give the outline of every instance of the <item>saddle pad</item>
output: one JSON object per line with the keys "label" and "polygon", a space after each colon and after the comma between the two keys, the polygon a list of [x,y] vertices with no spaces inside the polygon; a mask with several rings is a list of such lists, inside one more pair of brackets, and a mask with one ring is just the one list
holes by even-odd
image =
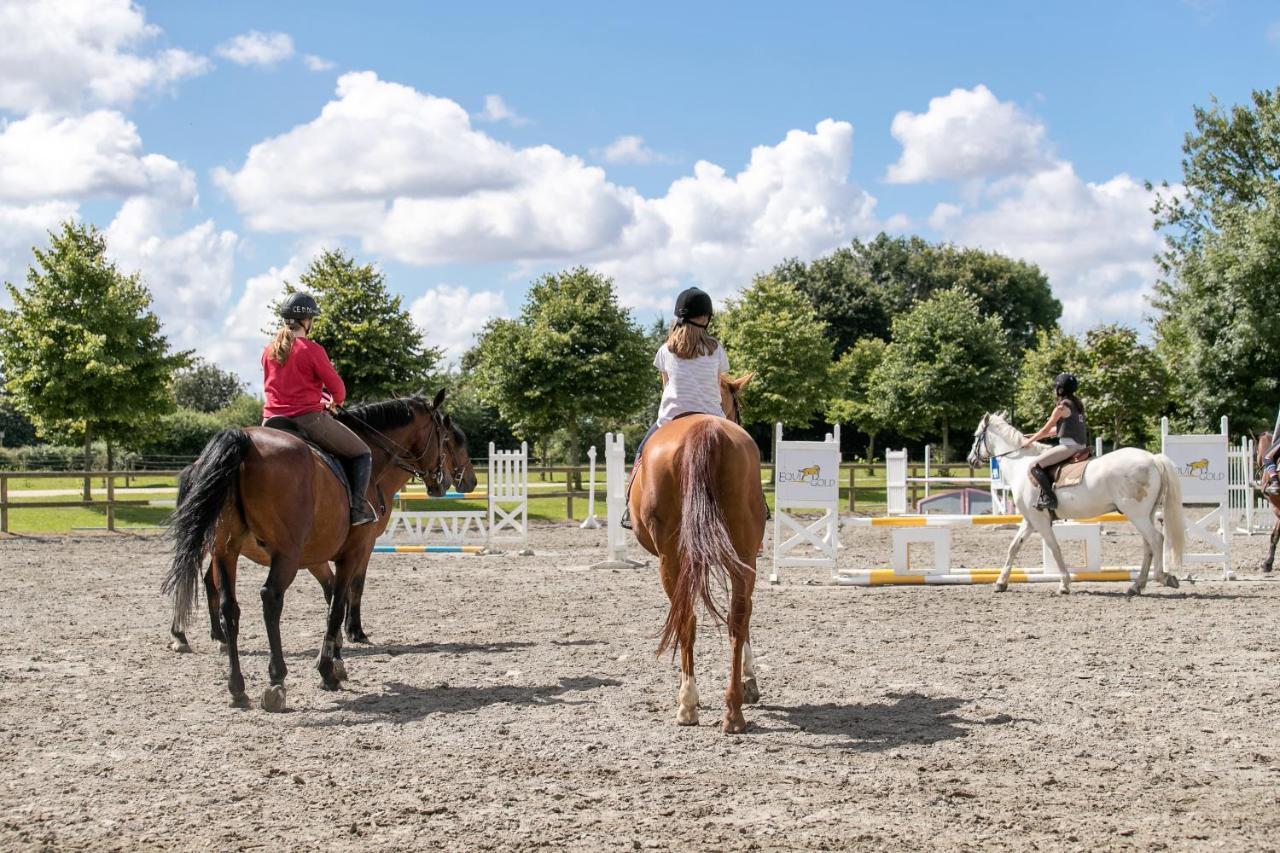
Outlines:
{"label": "saddle pad", "polygon": [[1067,462],[1057,468],[1055,483],[1055,488],[1063,488],[1079,484],[1083,479],[1086,468],[1092,460],[1087,459],[1077,462]]}
{"label": "saddle pad", "polygon": [[280,416],[276,416],[266,420],[263,426],[292,434],[306,442],[312,451],[326,466],[335,476],[345,491],[349,491],[350,487],[345,467],[338,458],[311,441],[305,430],[291,418]]}

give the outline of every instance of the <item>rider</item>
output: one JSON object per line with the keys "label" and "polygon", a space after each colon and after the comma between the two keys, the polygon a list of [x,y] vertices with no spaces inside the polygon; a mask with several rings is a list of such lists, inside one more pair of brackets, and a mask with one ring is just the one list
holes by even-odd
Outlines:
{"label": "rider", "polygon": [[631,475],[627,483],[628,502],[621,522],[623,527],[631,529],[629,498],[630,487],[640,463],[644,446],[652,435],[662,426],[677,418],[692,414],[702,413],[726,417],[721,401],[720,375],[729,371],[728,358],[722,345],[708,333],[707,328],[713,315],[713,304],[709,295],[694,286],[678,294],[675,307],[675,320],[667,340],[657,352],[653,364],[660,373],[663,387],[658,417],[637,446]]}
{"label": "rider", "polygon": [[1087,442],[1084,406],[1076,395],[1078,381],[1072,373],[1061,373],[1054,379],[1054,387],[1057,402],[1046,423],[1036,433],[1024,437],[1024,447],[1055,433],[1059,444],[1043,452],[1029,470],[1030,477],[1040,485],[1041,495],[1036,509],[1054,509],[1057,505],[1052,479],[1046,469],[1069,459],[1086,446]]}
{"label": "rider", "polygon": [[294,292],[286,297],[278,311],[284,323],[262,353],[265,399],[264,420],[276,416],[289,417],[303,429],[312,442],[344,459],[347,468],[350,492],[350,522],[353,527],[378,520],[364,497],[371,477],[372,461],[370,448],[355,433],[330,415],[346,398],[345,386],[321,345],[308,339],[314,319],[321,314],[316,300],[306,292]]}

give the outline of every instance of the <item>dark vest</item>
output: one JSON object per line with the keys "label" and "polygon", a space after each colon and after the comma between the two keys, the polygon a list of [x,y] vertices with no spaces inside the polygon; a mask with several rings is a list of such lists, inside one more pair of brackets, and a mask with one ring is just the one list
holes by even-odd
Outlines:
{"label": "dark vest", "polygon": [[1071,440],[1080,445],[1087,444],[1086,426],[1084,416],[1076,404],[1068,399],[1060,401],[1069,408],[1069,414],[1057,422],[1057,436],[1060,442],[1063,438]]}

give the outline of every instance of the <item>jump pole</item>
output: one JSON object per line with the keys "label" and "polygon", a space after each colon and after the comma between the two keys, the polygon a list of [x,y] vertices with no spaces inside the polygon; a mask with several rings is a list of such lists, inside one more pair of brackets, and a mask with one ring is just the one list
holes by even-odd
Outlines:
{"label": "jump pole", "polygon": [[648,564],[627,557],[628,538],[626,530],[620,525],[626,502],[626,487],[625,442],[623,433],[606,433],[605,442],[606,489],[606,516],[607,546],[606,559],[591,565],[592,569],[629,569],[641,567]]}
{"label": "jump pole", "polygon": [[588,511],[586,519],[580,524],[580,529],[598,529],[600,525],[595,513],[595,499],[596,483],[595,479],[597,451],[594,445],[588,449],[589,469],[588,502]]}

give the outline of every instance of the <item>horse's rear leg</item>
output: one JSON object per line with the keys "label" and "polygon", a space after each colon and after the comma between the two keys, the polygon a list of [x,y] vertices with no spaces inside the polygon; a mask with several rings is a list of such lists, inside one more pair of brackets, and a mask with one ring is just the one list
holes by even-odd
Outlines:
{"label": "horse's rear leg", "polygon": [[1280,540],[1280,515],[1278,515],[1270,537],[1269,550],[1267,558],[1262,567],[1263,573],[1269,573],[1273,570],[1277,545]]}
{"label": "horse's rear leg", "polygon": [[753,705],[760,701],[760,695],[751,643],[749,639],[743,643],[743,704]]}
{"label": "horse's rear leg", "polygon": [[347,677],[345,666],[341,659],[341,628],[346,610],[350,585],[358,564],[354,559],[346,558],[335,565],[333,592],[326,621],[325,635],[317,660],[316,666],[322,678],[322,687],[326,690],[336,690],[340,688],[340,682]]}
{"label": "horse's rear leg", "polygon": [[245,691],[245,685],[238,654],[238,639],[239,623],[241,611],[235,596],[235,576],[238,553],[228,551],[213,554],[213,570],[217,572],[217,584],[219,592],[220,613],[223,633],[226,639],[229,672],[228,679],[228,689],[232,697],[231,706],[236,707],[247,708],[249,704]]}
{"label": "horse's rear leg", "polygon": [[370,643],[370,639],[362,627],[361,616],[361,609],[362,597],[367,571],[367,561],[356,573],[352,580],[348,598],[345,627],[347,639],[352,642],[364,644]]}
{"label": "horse's rear leg", "polygon": [[746,730],[746,722],[742,712],[745,691],[744,678],[744,657],[749,634],[749,623],[751,607],[751,590],[741,581],[735,578],[732,586],[728,617],[730,629],[731,663],[729,680],[725,695],[726,708],[722,731],[727,734],[736,734]]}
{"label": "horse's rear leg", "polygon": [[1144,551],[1142,564],[1137,578],[1127,590],[1127,595],[1137,595],[1143,591],[1147,582],[1149,568],[1153,565],[1156,582],[1163,585],[1176,586],[1177,580],[1166,574],[1163,568],[1163,557],[1164,537],[1151,518],[1142,514],[1137,508],[1130,512],[1121,507],[1144,541]]}
{"label": "horse's rear leg", "polygon": [[214,579],[212,558],[203,578],[206,595],[206,602],[210,620],[211,630],[210,634],[211,640],[219,643],[219,651],[226,652],[226,639],[220,623],[218,603],[219,594]]}
{"label": "horse's rear leg", "polygon": [[[699,721],[698,712],[699,696],[694,675],[694,644],[696,633],[696,619],[691,615],[686,625],[681,628],[677,641],[681,659],[681,678],[677,705],[676,722],[680,725],[697,725]],[[661,580],[669,599],[675,599],[678,565],[678,557],[669,556],[664,552],[659,554]]]}
{"label": "horse's rear leg", "polygon": [[285,593],[297,572],[298,562],[293,555],[274,554],[266,581],[260,591],[263,607],[263,613],[270,650],[269,675],[270,685],[264,692],[262,700],[263,708],[271,713],[286,710],[286,693],[284,682],[287,672],[287,666],[284,659],[280,634],[280,623]]}

